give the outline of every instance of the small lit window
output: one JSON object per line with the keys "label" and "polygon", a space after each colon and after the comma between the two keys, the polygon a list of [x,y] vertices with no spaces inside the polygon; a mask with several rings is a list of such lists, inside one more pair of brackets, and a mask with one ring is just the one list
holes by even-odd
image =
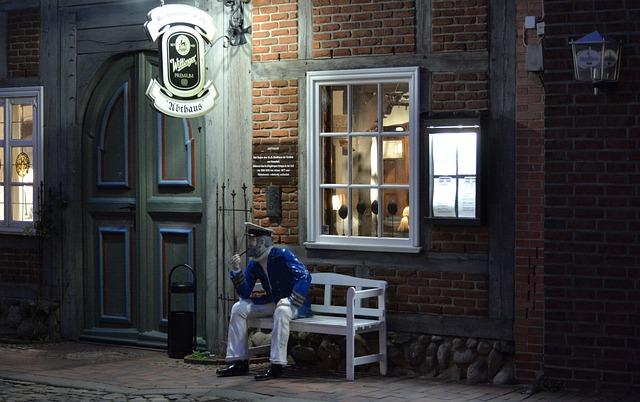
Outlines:
{"label": "small lit window", "polygon": [[37,188],[41,175],[41,138],[42,132],[41,128],[42,120],[39,114],[41,110],[42,87],[30,87],[26,88],[12,88],[0,89],[0,232],[23,232],[25,226],[33,223],[35,217],[37,205]]}
{"label": "small lit window", "polygon": [[429,217],[442,223],[463,221],[468,222],[479,222],[480,202],[480,184],[479,180],[480,162],[480,120],[458,119],[456,120],[430,120],[427,125],[429,152]]}
{"label": "small lit window", "polygon": [[417,168],[418,94],[418,68],[411,67],[319,72],[308,73],[308,193],[307,214],[308,218],[307,247],[358,250],[418,252],[418,233],[417,184],[419,173]]}

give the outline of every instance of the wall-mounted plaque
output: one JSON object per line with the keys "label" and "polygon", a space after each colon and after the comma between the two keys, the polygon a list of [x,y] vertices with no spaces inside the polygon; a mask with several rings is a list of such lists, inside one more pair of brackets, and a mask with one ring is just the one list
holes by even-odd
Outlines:
{"label": "wall-mounted plaque", "polygon": [[253,178],[255,184],[272,184],[289,185],[293,186],[297,185],[298,168],[296,144],[262,144],[253,146]]}

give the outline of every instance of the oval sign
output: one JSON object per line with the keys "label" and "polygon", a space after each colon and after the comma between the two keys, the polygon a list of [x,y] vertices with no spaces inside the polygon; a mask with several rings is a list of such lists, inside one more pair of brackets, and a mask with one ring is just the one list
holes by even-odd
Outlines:
{"label": "oval sign", "polygon": [[197,32],[191,28],[186,26],[178,26],[169,29],[162,37],[162,44],[161,48],[162,56],[162,74],[164,84],[170,92],[177,96],[187,98],[195,96],[200,93],[204,86],[204,65],[203,61],[204,47],[201,39]]}
{"label": "oval sign", "polygon": [[580,69],[588,69],[596,66],[600,64],[601,60],[600,53],[590,48],[577,52],[576,56],[577,60],[577,64]]}

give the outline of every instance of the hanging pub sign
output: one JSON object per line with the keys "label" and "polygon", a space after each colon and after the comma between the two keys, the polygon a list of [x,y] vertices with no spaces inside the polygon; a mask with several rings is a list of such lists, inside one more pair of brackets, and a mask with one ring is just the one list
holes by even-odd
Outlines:
{"label": "hanging pub sign", "polygon": [[160,81],[154,78],[149,83],[146,94],[157,110],[164,114],[180,118],[191,118],[203,115],[213,108],[217,92],[211,81],[206,79],[204,48],[205,44],[211,44],[215,33],[212,17],[207,13],[195,7],[184,5],[164,5],[153,9],[147,14],[148,21],[143,25],[150,40],[158,43],[160,54]]}

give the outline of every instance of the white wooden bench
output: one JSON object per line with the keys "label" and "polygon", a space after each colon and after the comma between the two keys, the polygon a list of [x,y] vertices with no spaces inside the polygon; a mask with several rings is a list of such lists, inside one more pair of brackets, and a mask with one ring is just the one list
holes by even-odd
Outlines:
{"label": "white wooden bench", "polygon": [[[379,362],[380,374],[386,375],[387,365],[385,301],[386,281],[365,279],[334,273],[312,273],[312,287],[324,286],[324,293],[323,304],[311,304],[311,308],[314,313],[313,317],[295,319],[290,322],[290,331],[336,335],[346,336],[346,380],[354,381],[354,366]],[[379,341],[379,353],[355,357],[355,334],[378,331]],[[346,306],[338,305],[332,305],[333,286],[347,286]],[[264,329],[273,329],[273,317],[262,317],[248,319],[249,327]],[[377,308],[362,307],[362,299],[377,297]],[[261,290],[261,285],[257,284],[254,290]]]}

